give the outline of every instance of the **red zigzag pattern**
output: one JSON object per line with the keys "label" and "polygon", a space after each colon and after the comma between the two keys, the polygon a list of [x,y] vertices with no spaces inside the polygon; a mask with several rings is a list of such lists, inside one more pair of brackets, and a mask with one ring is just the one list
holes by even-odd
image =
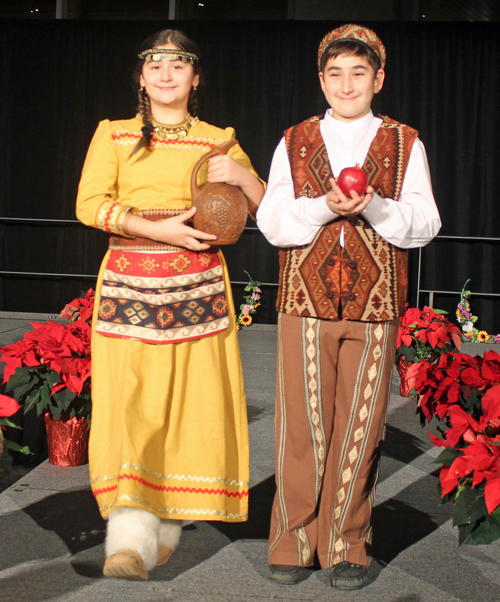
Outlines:
{"label": "red zigzag pattern", "polygon": [[[125,479],[136,481],[146,486],[159,491],[170,491],[182,493],[222,494],[231,497],[237,497],[241,498],[248,496],[249,492],[248,491],[236,492],[230,492],[224,489],[206,489],[196,488],[180,487],[162,486],[151,483],[138,476],[128,474],[118,475],[118,481]],[[113,491],[117,489],[117,485],[97,490],[93,492],[94,498],[101,494]]]}

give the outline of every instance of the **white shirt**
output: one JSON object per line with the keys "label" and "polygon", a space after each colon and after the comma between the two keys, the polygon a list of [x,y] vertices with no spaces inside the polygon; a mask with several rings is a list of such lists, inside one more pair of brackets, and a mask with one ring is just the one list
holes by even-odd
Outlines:
{"label": "white shirt", "polygon": [[[438,232],[441,226],[440,216],[433,195],[429,169],[425,149],[418,137],[413,145],[403,183],[399,202],[373,194],[373,198],[361,214],[382,237],[394,245],[403,248],[416,248],[426,245]],[[270,172],[268,187],[257,214],[257,224],[268,240],[274,245],[281,247],[305,245],[312,241],[321,227],[340,216],[329,209],[326,203],[326,195],[314,198],[300,197],[296,199],[285,140],[282,139],[275,151]],[[326,148],[333,176],[337,178],[343,168],[353,166],[357,163],[362,166],[382,120],[374,117],[371,111],[359,120],[347,123],[334,119],[328,111],[320,122],[320,129]]]}

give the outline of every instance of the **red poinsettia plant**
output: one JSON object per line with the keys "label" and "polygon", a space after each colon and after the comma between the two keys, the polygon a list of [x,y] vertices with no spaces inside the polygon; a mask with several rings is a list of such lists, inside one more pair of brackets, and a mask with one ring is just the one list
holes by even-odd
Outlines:
{"label": "red poinsettia plant", "polygon": [[22,446],[4,437],[4,430],[8,427],[19,429],[20,428],[8,419],[15,414],[21,407],[15,400],[7,396],[0,394],[0,471],[9,473],[12,465],[12,458],[8,452],[9,450],[16,451],[26,454],[30,453],[27,446]]}
{"label": "red poinsettia plant", "polygon": [[48,412],[56,420],[78,417],[89,418],[91,406],[91,388],[90,371],[91,367],[90,348],[91,320],[94,301],[94,291],[90,289],[83,297],[74,300],[65,306],[60,316],[67,319],[67,323],[49,321],[45,323],[30,322],[34,329],[26,334],[21,340],[11,345],[0,348],[0,360],[6,363],[4,378],[6,385],[6,393],[11,393],[15,400],[24,406],[25,413],[35,407],[39,413]]}
{"label": "red poinsettia plant", "polygon": [[451,351],[460,350],[461,342],[461,334],[459,328],[446,318],[447,311],[432,308],[425,306],[423,310],[409,306],[404,315],[400,319],[400,324],[398,333],[396,358],[403,357],[407,363],[414,363],[432,358]]}
{"label": "red poinsettia plant", "polygon": [[430,434],[433,444],[444,449],[434,462],[442,464],[440,482],[442,502],[454,502],[453,521],[459,532],[459,543],[484,544],[500,538],[500,355],[494,351],[488,351],[483,356],[474,357],[460,353],[448,353],[428,361],[422,361],[419,365],[412,397],[418,399],[418,410],[423,424],[435,418],[442,423],[437,427],[443,438]]}

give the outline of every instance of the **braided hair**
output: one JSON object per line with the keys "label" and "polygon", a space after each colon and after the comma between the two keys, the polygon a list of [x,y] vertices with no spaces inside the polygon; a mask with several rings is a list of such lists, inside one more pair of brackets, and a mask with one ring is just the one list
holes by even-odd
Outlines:
{"label": "braided hair", "polygon": [[[143,123],[142,132],[142,137],[132,151],[130,157],[134,155],[143,148],[151,149],[154,127],[151,122],[152,117],[150,99],[145,89],[140,86],[140,78],[145,60],[143,59],[138,61],[135,69],[133,75],[134,84],[137,90],[138,96],[138,103],[137,112],[141,115]],[[183,32],[179,30],[166,29],[158,32],[147,38],[141,45],[138,52],[140,53],[151,48],[160,47],[165,44],[172,44],[176,46],[181,50],[192,53],[200,57],[200,52],[198,46]],[[188,111],[193,116],[197,116],[199,111],[199,92],[192,87],[188,100]],[[203,84],[204,76],[198,62],[194,62],[193,67],[194,74],[199,76],[200,81],[199,85]]]}

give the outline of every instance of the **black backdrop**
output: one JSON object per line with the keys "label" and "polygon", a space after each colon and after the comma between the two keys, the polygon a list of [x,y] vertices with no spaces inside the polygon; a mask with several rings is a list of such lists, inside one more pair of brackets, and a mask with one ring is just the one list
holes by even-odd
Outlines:
{"label": "black backdrop", "polygon": [[[86,149],[99,120],[128,118],[134,114],[135,98],[130,81],[138,44],[152,32],[168,26],[169,22],[29,21],[4,21],[0,23],[0,217],[74,220],[74,200]],[[428,151],[435,194],[443,218],[443,235],[498,237],[500,220],[496,204],[500,189],[499,172],[500,24],[488,23],[422,23],[378,22],[371,25],[385,42],[388,54],[386,83],[373,109],[416,127]],[[271,156],[284,128],[314,114],[323,112],[326,106],[317,82],[316,53],[321,36],[340,23],[312,21],[203,22],[177,23],[201,46],[208,79],[200,118],[221,127],[232,125],[260,175],[267,178]],[[104,234],[73,223],[36,223],[1,220],[0,225],[0,270],[62,274],[96,274],[108,241]],[[422,288],[457,291],[470,276],[473,290],[500,293],[495,266],[500,264],[500,246],[496,243],[451,242],[435,241],[423,253]],[[0,311],[57,312],[66,302],[93,283],[91,279],[0,275]],[[277,253],[256,231],[248,231],[237,245],[226,250],[232,280],[243,281],[245,269],[262,282],[277,282]],[[500,333],[500,321],[494,299],[474,297],[472,310],[480,316],[480,327]],[[268,286],[259,321],[273,322],[274,289]],[[438,295],[434,305],[453,311],[457,298]],[[417,252],[411,252],[411,293],[416,289]],[[241,287],[236,287],[236,302],[240,302]]]}

